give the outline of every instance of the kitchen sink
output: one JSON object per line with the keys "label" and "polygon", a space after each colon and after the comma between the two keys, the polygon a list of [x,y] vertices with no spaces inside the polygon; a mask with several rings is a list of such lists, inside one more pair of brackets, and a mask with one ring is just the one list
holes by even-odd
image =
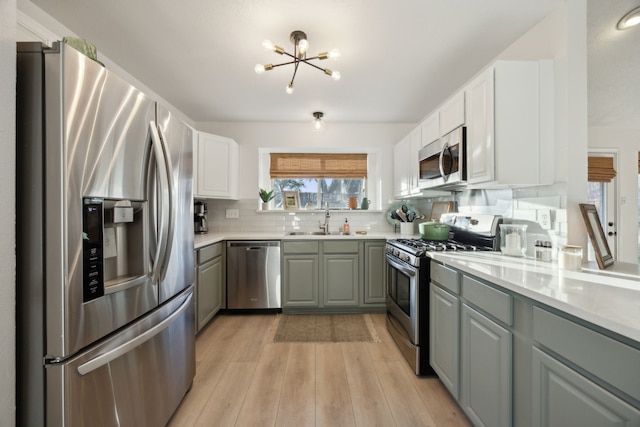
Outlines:
{"label": "kitchen sink", "polygon": [[326,234],[324,233],[326,232],[316,231],[307,231],[309,232],[301,231],[294,231],[292,232],[287,232],[286,235],[291,236],[300,236],[307,235],[311,236],[316,235],[316,236],[329,235],[341,235],[348,236],[352,235],[352,233],[342,232],[333,232]]}

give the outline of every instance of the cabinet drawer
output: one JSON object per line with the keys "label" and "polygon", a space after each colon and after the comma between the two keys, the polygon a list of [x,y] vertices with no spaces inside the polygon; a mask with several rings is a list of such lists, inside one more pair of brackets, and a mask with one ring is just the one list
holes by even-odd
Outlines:
{"label": "cabinet drawer", "polygon": [[462,294],[465,299],[482,310],[508,325],[513,325],[512,297],[505,293],[468,276],[462,276]]}
{"label": "cabinet drawer", "polygon": [[441,264],[435,262],[431,262],[430,269],[430,279],[434,282],[454,293],[460,294],[460,273],[450,268],[446,267]]}
{"label": "cabinet drawer", "polygon": [[549,349],[636,399],[640,401],[640,372],[637,368],[640,364],[640,350],[627,345],[565,318],[558,316],[538,307],[533,307],[533,335],[535,340]]}
{"label": "cabinet drawer", "polygon": [[323,253],[358,253],[358,241],[323,241]]}
{"label": "cabinet drawer", "polygon": [[282,242],[283,248],[283,253],[297,254],[304,253],[319,253],[319,241],[286,241]]}
{"label": "cabinet drawer", "polygon": [[217,256],[221,256],[223,247],[222,243],[217,243],[198,249],[198,256],[197,263],[202,264],[212,259]]}

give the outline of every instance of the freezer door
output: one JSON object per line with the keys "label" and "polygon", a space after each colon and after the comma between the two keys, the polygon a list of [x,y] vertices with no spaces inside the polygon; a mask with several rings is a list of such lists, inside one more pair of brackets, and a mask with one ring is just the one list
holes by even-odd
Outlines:
{"label": "freezer door", "polygon": [[195,282],[194,257],[194,249],[193,192],[192,188],[193,164],[193,139],[192,129],[160,105],[157,105],[157,117],[158,133],[165,152],[168,181],[171,193],[170,220],[168,224],[168,236],[166,240],[167,248],[165,256],[165,262],[161,266],[159,288],[159,300],[161,304]]}
{"label": "freezer door", "polygon": [[[88,234],[83,228],[86,219],[85,202],[94,198],[119,204],[131,202],[136,212],[147,210],[145,183],[149,158],[149,123],[155,119],[155,103],[139,91],[100,65],[64,44],[59,44],[60,53],[53,51],[44,53],[45,109],[45,156],[44,204],[33,207],[29,215],[41,215],[45,223],[45,272],[46,352],[48,356],[65,358],[158,306],[157,287],[152,284],[147,237],[140,231],[146,228],[145,214],[131,214],[137,225],[129,228],[129,242],[144,241],[143,245],[132,245],[128,254],[124,242],[114,242],[123,253],[118,258],[119,263],[136,262],[138,266],[130,277],[116,278],[110,282],[113,286],[105,287],[104,296],[93,299],[86,298],[85,286],[88,276],[84,259]],[[127,227],[128,222],[118,223],[112,218],[114,238],[118,238],[117,226]]]}
{"label": "freezer door", "polygon": [[166,425],[192,383],[195,372],[195,330],[193,288],[190,288],[178,297],[95,348],[83,353],[66,363],[46,366],[47,383],[47,396],[46,425],[72,427],[97,426],[145,426],[154,427]]}

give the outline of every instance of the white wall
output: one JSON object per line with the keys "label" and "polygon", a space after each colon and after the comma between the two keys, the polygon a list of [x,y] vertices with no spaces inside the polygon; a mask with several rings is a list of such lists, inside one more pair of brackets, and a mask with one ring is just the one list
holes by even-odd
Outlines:
{"label": "white wall", "polygon": [[1,0],[0,5],[0,149],[2,153],[0,160],[0,198],[3,202],[0,206],[0,274],[0,325],[0,358],[4,367],[0,372],[0,426],[15,426],[15,353],[15,215],[14,211],[15,199],[15,75],[16,59],[15,36],[16,8],[15,0]]}
{"label": "white wall", "polygon": [[638,218],[639,214],[638,195],[638,152],[640,152],[640,129],[627,129],[595,128],[591,127],[589,131],[589,149],[599,149],[615,151],[618,153],[618,167],[616,175],[618,220],[617,229],[618,245],[617,260],[622,262],[637,263],[638,249]]}

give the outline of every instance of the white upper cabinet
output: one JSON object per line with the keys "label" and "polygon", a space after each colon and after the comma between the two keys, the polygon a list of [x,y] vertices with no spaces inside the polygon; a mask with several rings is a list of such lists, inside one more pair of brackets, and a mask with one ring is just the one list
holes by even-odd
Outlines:
{"label": "white upper cabinet", "polygon": [[442,105],[439,110],[439,116],[440,136],[444,136],[453,130],[465,124],[465,95],[464,91],[460,91]]}
{"label": "white upper cabinet", "polygon": [[399,141],[394,147],[394,197],[405,197],[409,195],[409,176],[407,172],[407,167],[409,160],[409,155],[411,139],[409,135]]}
{"label": "white upper cabinet", "polygon": [[423,120],[420,126],[421,128],[421,140],[422,138],[421,146],[423,147],[432,142],[437,140],[440,136],[440,128],[439,115],[438,111],[432,113]]}
{"label": "white upper cabinet", "polygon": [[421,190],[418,183],[419,179],[419,151],[422,146],[421,126],[417,126],[410,134],[410,143],[409,162],[407,168],[409,176],[408,180],[409,182],[409,191],[410,195],[420,194]]}
{"label": "white upper cabinet", "polygon": [[394,196],[398,198],[414,196],[421,193],[418,183],[419,164],[418,157],[418,152],[422,145],[421,127],[417,126],[411,133],[406,136],[394,146]]}
{"label": "white upper cabinet", "polygon": [[194,153],[195,157],[194,162],[194,196],[199,197],[217,199],[238,199],[239,159],[239,150],[238,145],[233,139],[205,133],[197,132]]}
{"label": "white upper cabinet", "polygon": [[551,61],[498,61],[469,84],[465,89],[466,101],[467,155],[467,184],[479,188],[489,188],[493,186],[521,186],[551,184],[553,180],[553,74]]}

